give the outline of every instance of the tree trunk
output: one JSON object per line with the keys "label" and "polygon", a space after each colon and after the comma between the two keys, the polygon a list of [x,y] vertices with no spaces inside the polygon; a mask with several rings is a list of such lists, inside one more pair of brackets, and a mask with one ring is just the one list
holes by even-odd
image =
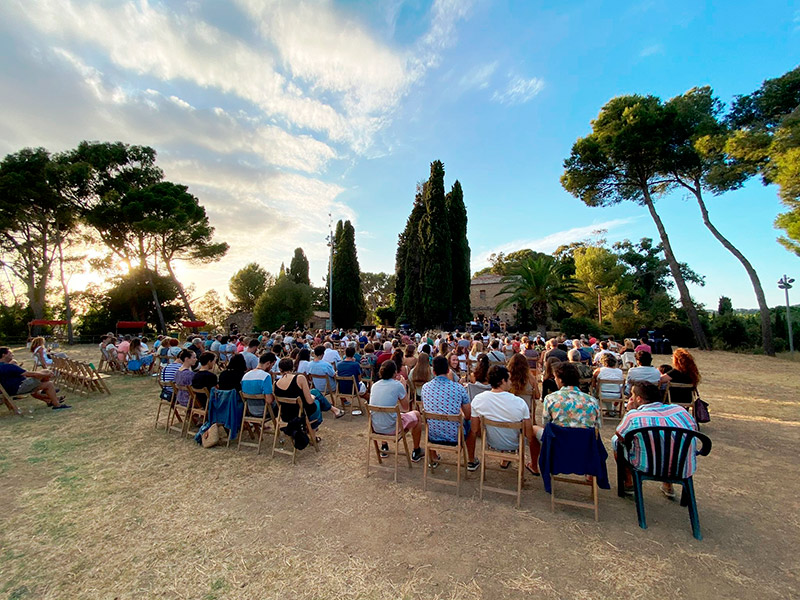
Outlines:
{"label": "tree trunk", "polygon": [[669,267],[678,289],[682,305],[687,314],[688,318],[699,348],[703,350],[708,350],[709,346],[701,325],[696,308],[691,298],[685,281],[680,271],[680,266],[673,253],[669,239],[660,217],[655,209],[649,190],[645,188],[643,192],[645,203],[657,228]]}
{"label": "tree trunk", "polygon": [[74,342],[74,334],[73,330],[71,305],[69,292],[64,270],[64,263],[62,239],[60,230],[57,229],[56,237],[59,256],[60,278],[65,300],[65,314],[67,322],[68,344],[72,345]]}
{"label": "tree trunk", "polygon": [[177,288],[180,296],[185,308],[189,320],[194,321],[196,320],[195,315],[191,308],[188,297],[182,285],[176,277],[169,260],[162,256],[162,258],[165,264],[170,277]]}
{"label": "tree trunk", "polygon": [[148,284],[151,290],[158,318],[159,319],[160,333],[164,335],[167,334],[165,321],[155,285],[152,278],[150,270],[147,267],[145,256],[143,239],[140,236],[139,241],[140,254],[139,257],[140,261],[140,265],[146,275]]}
{"label": "tree trunk", "polygon": [[765,354],[775,356],[770,314],[759,278],[755,270],[743,254],[726,238],[720,232],[710,221],[708,211],[703,201],[701,191],[697,188],[692,190],[699,204],[704,224],[719,242],[741,262],[751,281],[758,302],[761,321],[762,343]]}

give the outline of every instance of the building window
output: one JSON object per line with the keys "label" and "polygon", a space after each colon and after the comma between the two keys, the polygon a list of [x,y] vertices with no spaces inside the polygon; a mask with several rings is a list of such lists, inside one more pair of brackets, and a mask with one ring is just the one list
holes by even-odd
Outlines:
{"label": "building window", "polygon": [[485,300],[486,298],[486,290],[480,290],[479,292],[479,296],[481,300]]}

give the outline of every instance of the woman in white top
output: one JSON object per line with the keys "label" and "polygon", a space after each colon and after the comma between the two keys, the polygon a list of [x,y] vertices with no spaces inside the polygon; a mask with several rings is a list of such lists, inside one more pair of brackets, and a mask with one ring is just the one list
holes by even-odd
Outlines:
{"label": "woman in white top", "polygon": [[636,361],[633,341],[629,339],[625,339],[624,344],[624,350],[621,356],[621,363],[623,368],[630,368],[636,366]]}
{"label": "woman in white top", "polygon": [[[621,369],[617,368],[617,360],[611,353],[602,355],[601,360],[602,366],[594,371],[592,379],[592,388],[597,389],[599,380],[604,380],[623,381],[624,377]],[[622,384],[612,383],[602,383],[599,388],[598,392],[598,399],[602,402],[618,402],[621,400]]]}
{"label": "woman in white top", "polygon": [[483,343],[480,341],[475,341],[472,346],[471,351],[469,355],[469,359],[473,364],[478,360],[478,356],[483,353],[484,349]]}

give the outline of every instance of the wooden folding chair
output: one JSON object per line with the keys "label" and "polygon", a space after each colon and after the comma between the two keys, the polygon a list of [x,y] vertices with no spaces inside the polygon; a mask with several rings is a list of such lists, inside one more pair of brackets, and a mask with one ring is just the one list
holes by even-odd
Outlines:
{"label": "wooden folding chair", "polygon": [[[551,497],[551,512],[555,512],[555,505],[560,504],[583,508],[594,509],[595,522],[599,520],[599,498],[596,477],[590,475],[586,476],[581,476],[569,477],[561,475],[550,475]],[[584,502],[566,499],[557,499],[555,482],[586,486],[591,487],[591,502]]]}
{"label": "wooden folding chair", "polygon": [[[189,385],[188,390],[190,399],[187,408],[187,423],[185,429],[187,438],[191,435],[190,431],[194,423],[198,422],[198,431],[208,418],[208,409],[210,398],[210,391],[206,388],[195,388]],[[197,394],[201,394],[205,395],[206,401],[204,407],[197,399]]]}
{"label": "wooden folding chair", "polygon": [[101,373],[90,363],[86,365],[93,389],[103,393],[111,394],[109,387],[105,381],[109,376],[106,374]]}
{"label": "wooden folding chair", "polygon": [[167,417],[165,425],[165,433],[169,431],[170,420],[173,412],[173,408],[176,400],[176,391],[171,382],[164,382],[159,380],[158,383],[161,389],[170,388],[171,392],[169,399],[162,399],[159,393],[159,402],[155,422],[155,429],[158,431],[160,414],[163,407],[166,407],[166,413]]}
{"label": "wooden folding chair", "polygon": [[[335,378],[335,397],[339,400],[341,409],[349,413],[349,418],[352,419],[354,409],[357,403],[362,416],[364,413],[364,403],[363,398],[359,395],[358,390],[359,386],[355,376],[345,377],[341,377],[337,375]],[[341,388],[342,383],[350,384],[351,389],[351,393],[342,393]],[[349,402],[349,406],[350,410],[348,412],[345,402]]]}
{"label": "wooden folding chair", "polygon": [[310,384],[324,395],[329,398],[330,403],[335,406],[336,404],[336,392],[335,383],[331,384],[330,379],[328,375],[321,375],[308,373],[306,374],[310,379]]}
{"label": "wooden folding chair", "polygon": [[[624,417],[626,402],[624,394],[625,380],[597,379],[595,390],[595,396],[598,400],[601,410],[606,416],[610,416],[611,411],[617,412],[620,419]],[[606,392],[602,392],[602,385],[619,385],[619,391],[616,395]],[[619,410],[615,409],[615,405],[619,405]],[[606,405],[610,405],[612,408],[606,408]]]}
{"label": "wooden folding chair", "polygon": [[[506,495],[516,496],[516,507],[520,508],[522,487],[524,480],[523,472],[525,459],[523,425],[523,421],[513,422],[503,422],[491,420],[481,416],[481,436],[482,440],[480,474],[479,496],[482,500],[484,489]],[[496,487],[491,487],[484,484],[488,458],[496,458],[502,461],[517,462],[517,491]],[[492,449],[487,442],[487,427],[494,427],[513,430],[518,432],[518,447],[516,451],[508,452]]]}
{"label": "wooden folding chair", "polygon": [[[180,436],[183,437],[188,426],[189,416],[189,402],[185,407],[177,402],[177,391],[184,391],[189,393],[189,386],[175,384],[174,382],[168,382],[173,389],[175,400],[173,403],[168,424],[168,432],[174,431],[179,433]],[[175,424],[175,418],[180,424],[179,429]],[[191,395],[190,400],[191,403]]]}
{"label": "wooden folding chair", "polygon": [[370,391],[374,378],[374,367],[371,365],[361,365],[361,380],[365,385],[368,393]]}
{"label": "wooden folding chair", "polygon": [[15,414],[21,416],[23,415],[23,411],[19,408],[15,402],[15,400],[21,399],[26,395],[16,395],[12,396],[6,392],[2,385],[0,385],[0,393],[2,396],[3,402],[10,411]]}
{"label": "wooden folding chair", "polygon": [[[262,441],[268,418],[274,430],[277,425],[275,416],[272,409],[271,403],[267,402],[264,394],[253,395],[249,394],[241,393],[244,404],[243,417],[238,439],[237,448],[240,450],[242,446],[257,448],[257,455],[260,455]],[[253,400],[263,400],[265,404],[263,413],[261,417],[256,417],[249,412],[250,405],[248,403]],[[257,442],[243,442],[243,434],[246,429],[253,440],[257,439]]]}
{"label": "wooden folding chair", "polygon": [[319,453],[319,447],[316,438],[316,433],[312,428],[309,420],[303,406],[303,399],[300,397],[293,399],[275,397],[278,404],[278,413],[275,420],[272,453],[271,457],[274,458],[276,453],[292,456],[292,464],[296,464],[297,448],[293,446],[291,451],[284,448],[278,448],[280,437],[284,435],[280,428],[288,424],[288,420],[284,420],[284,409],[287,407],[296,406],[298,414],[305,421],[306,431],[309,437],[310,444],[314,447],[315,451]]}
{"label": "wooden folding chair", "polygon": [[[665,394],[665,403],[670,404],[674,404],[682,407],[689,411],[696,420],[694,413],[694,404],[698,393],[695,386],[689,383],[683,383],[669,382]],[[674,401],[671,391],[676,389],[683,390],[690,390],[689,395],[689,402]]]}
{"label": "wooden folding chair", "polygon": [[[461,412],[456,415],[427,412],[424,409],[420,411],[426,430],[424,442],[424,448],[427,465],[423,474],[423,490],[427,491],[427,482],[429,470],[433,474],[433,468],[431,464],[431,451],[436,451],[441,457],[441,453],[454,453],[456,457],[456,482],[440,478],[432,478],[435,482],[456,487],[458,497],[460,496],[461,470],[463,465],[465,479],[467,474],[466,468],[468,460],[464,438],[463,422],[464,416]],[[430,431],[428,425],[429,420],[447,421],[458,424],[457,441],[453,444],[446,444],[430,440]]]}
{"label": "wooden folding chair", "polygon": [[[366,467],[367,478],[370,473],[370,455],[373,450],[369,447],[373,445],[378,461],[378,465],[373,465],[372,468],[394,472],[394,482],[397,482],[399,459],[399,444],[401,440],[405,450],[404,454],[407,459],[408,467],[412,469],[411,456],[408,444],[407,433],[403,428],[399,403],[393,407],[382,407],[366,404],[368,419],[367,454]],[[395,432],[391,434],[381,434],[374,431],[372,423],[373,415],[378,413],[395,414],[396,418]],[[379,443],[394,443],[394,468],[384,466],[380,451]]]}

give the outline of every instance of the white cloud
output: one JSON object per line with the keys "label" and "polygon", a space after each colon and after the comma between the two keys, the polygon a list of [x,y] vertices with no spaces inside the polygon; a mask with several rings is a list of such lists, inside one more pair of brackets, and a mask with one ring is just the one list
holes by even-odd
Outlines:
{"label": "white cloud", "polygon": [[484,89],[488,87],[491,79],[498,65],[497,61],[494,62],[478,65],[466,73],[459,82],[460,87],[467,89]]}
{"label": "white cloud", "polygon": [[535,77],[527,79],[517,76],[512,76],[506,88],[502,91],[495,91],[492,97],[492,100],[499,103],[509,105],[516,105],[526,103],[538,94],[544,88],[544,82],[542,79]]}
{"label": "white cloud", "polygon": [[491,254],[503,253],[507,254],[522,249],[529,249],[541,252],[550,253],[560,246],[591,237],[602,231],[609,231],[633,223],[639,217],[615,219],[595,224],[578,227],[552,233],[542,237],[528,240],[519,240],[508,242],[473,256],[471,267],[474,272],[489,265],[489,258]]}
{"label": "white cloud", "polygon": [[664,46],[660,43],[656,43],[647,46],[640,51],[639,56],[643,58],[655,55],[664,53]]}

